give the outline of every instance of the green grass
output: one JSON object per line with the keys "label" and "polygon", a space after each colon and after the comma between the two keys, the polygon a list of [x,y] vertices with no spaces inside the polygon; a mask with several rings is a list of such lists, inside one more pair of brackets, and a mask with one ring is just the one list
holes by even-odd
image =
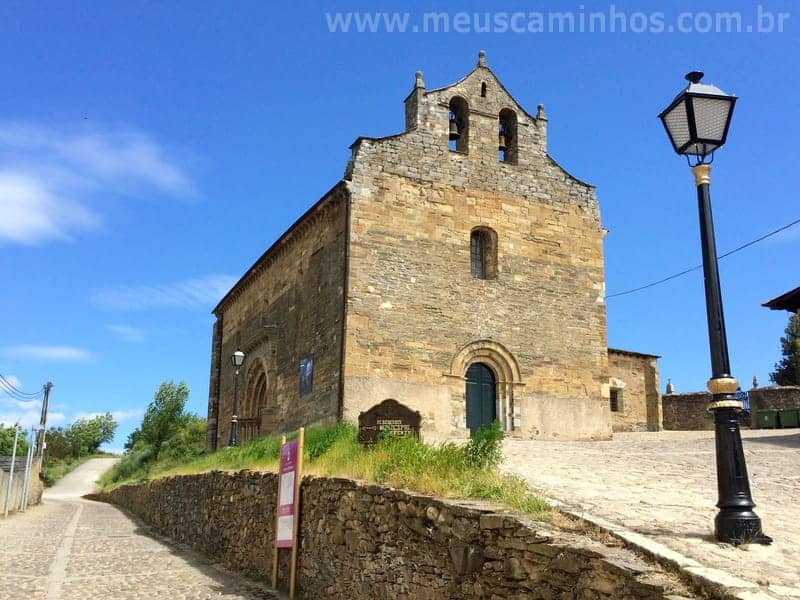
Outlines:
{"label": "green grass", "polygon": [[[357,427],[345,423],[324,427],[310,427],[305,430],[304,471],[315,475],[345,477],[411,490],[442,497],[489,500],[538,519],[548,519],[549,506],[534,494],[521,479],[503,474],[491,463],[479,467],[474,458],[474,450],[449,443],[433,446],[422,443],[415,438],[407,437],[386,440],[379,444],[365,447],[356,441]],[[279,455],[279,437],[260,439],[235,448],[226,448],[183,462],[173,460],[139,464],[135,469],[126,469],[125,460],[101,478],[101,483],[107,490],[118,485],[170,476],[200,473],[215,470],[277,470]]]}

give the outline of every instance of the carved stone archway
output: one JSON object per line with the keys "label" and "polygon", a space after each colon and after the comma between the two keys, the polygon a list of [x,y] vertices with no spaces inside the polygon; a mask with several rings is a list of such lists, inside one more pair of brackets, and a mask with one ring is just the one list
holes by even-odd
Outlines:
{"label": "carved stone archway", "polygon": [[452,360],[448,376],[464,380],[468,368],[475,363],[482,363],[489,367],[494,373],[497,385],[497,414],[503,425],[504,430],[512,431],[518,423],[521,416],[519,408],[514,405],[514,388],[525,384],[522,380],[519,365],[512,353],[501,343],[491,340],[483,340],[470,342],[459,350]]}
{"label": "carved stone archway", "polygon": [[261,357],[253,357],[248,367],[245,382],[245,388],[240,409],[240,416],[239,421],[242,441],[250,441],[260,435],[262,409],[266,407],[267,395],[267,378],[266,365]]}

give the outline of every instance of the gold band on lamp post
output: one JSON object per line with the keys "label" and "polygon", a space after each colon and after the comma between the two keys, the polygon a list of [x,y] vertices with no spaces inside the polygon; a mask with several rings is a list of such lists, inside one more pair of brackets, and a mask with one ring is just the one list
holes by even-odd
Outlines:
{"label": "gold band on lamp post", "polygon": [[695,182],[698,187],[705,184],[710,186],[711,178],[710,179],[711,166],[708,164],[699,164],[691,168],[695,178]]}
{"label": "gold band on lamp post", "polygon": [[[710,379],[707,383],[707,388],[712,395],[727,394],[733,394],[738,390],[739,386],[738,381],[732,377],[720,378]],[[731,408],[735,410],[743,410],[743,404],[737,400],[725,399],[727,400],[711,401],[706,409],[710,411],[717,409],[724,408]]]}
{"label": "gold band on lamp post", "polygon": [[735,378],[731,377],[725,378],[712,378],[707,383],[707,388],[711,394],[731,394],[736,392],[739,388],[739,383]]}
{"label": "gold band on lamp post", "polygon": [[709,412],[711,412],[717,409],[727,408],[731,408],[739,411],[743,410],[743,405],[741,402],[734,400],[725,400],[721,401],[717,401],[709,403],[706,410]]}

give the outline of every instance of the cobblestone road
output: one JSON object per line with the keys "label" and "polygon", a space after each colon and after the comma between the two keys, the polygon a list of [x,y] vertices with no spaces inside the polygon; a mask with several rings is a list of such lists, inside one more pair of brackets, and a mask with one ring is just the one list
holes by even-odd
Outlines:
{"label": "cobblestone road", "polygon": [[616,433],[613,441],[588,443],[505,441],[505,469],[524,478],[546,496],[563,502],[577,512],[595,516],[646,536],[706,567],[720,569],[752,586],[750,598],[800,598],[800,433],[796,430],[745,430],[742,436],[757,514],[761,517],[765,532],[776,540],[772,546],[749,545],[740,550],[713,540],[713,522],[717,497],[713,432]]}
{"label": "cobblestone road", "polygon": [[7,600],[46,600],[203,599],[252,600],[278,597],[264,587],[220,570],[196,555],[169,545],[150,536],[126,514],[109,505],[70,497],[58,493],[39,506],[29,508],[27,513],[13,516],[0,525],[0,598]]}

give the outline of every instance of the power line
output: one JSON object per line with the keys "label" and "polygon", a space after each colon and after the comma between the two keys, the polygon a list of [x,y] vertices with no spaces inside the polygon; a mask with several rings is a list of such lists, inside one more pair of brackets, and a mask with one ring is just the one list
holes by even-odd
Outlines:
{"label": "power line", "polygon": [[[653,287],[702,268],[702,265],[695,266],[648,284],[618,293],[607,295],[606,299],[617,297],[629,294]],[[794,226],[800,223],[800,219],[797,219],[760,237],[745,243],[719,256],[718,260],[724,258],[753,245]]]}
{"label": "power line", "polygon": [[0,375],[0,391],[4,392],[13,399],[22,402],[35,402],[42,398],[42,390],[40,390],[35,393],[28,393],[23,391],[18,388],[8,379],[1,374]]}
{"label": "power line", "polygon": [[0,375],[0,380],[5,383],[7,387],[8,387],[15,392],[21,395],[31,397],[36,396],[41,394],[41,389],[35,393],[28,393],[24,392],[18,388],[8,379],[1,374]]}

